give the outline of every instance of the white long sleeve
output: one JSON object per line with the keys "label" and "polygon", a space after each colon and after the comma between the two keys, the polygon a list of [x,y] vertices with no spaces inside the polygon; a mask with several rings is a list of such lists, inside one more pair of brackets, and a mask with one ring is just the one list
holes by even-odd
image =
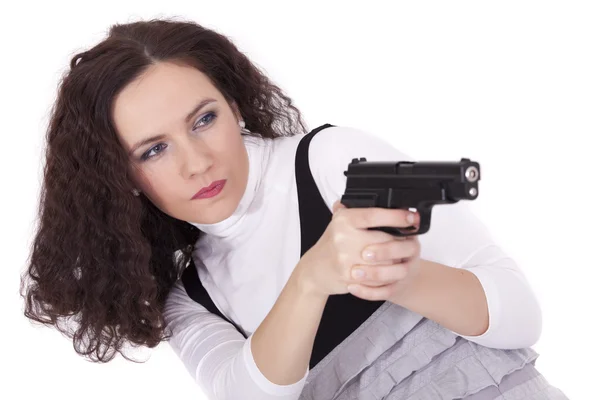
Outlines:
{"label": "white long sleeve", "polygon": [[[422,258],[449,266],[467,269],[477,276],[484,290],[488,302],[489,320],[488,330],[480,336],[462,336],[467,339],[487,347],[508,349],[529,347],[536,343],[541,333],[541,312],[537,299],[518,265],[494,241],[489,231],[471,210],[468,200],[453,204],[435,205],[432,212],[430,231],[419,236]],[[320,132],[313,140],[309,155],[313,175],[327,204],[331,208],[334,201],[340,198],[345,191],[346,178],[343,174],[352,158],[364,157],[369,161],[416,161],[380,138],[360,130],[342,127],[333,127]]]}
{"label": "white long sleeve", "polygon": [[290,385],[278,385],[267,380],[255,364],[250,347],[252,337],[245,338],[228,322],[207,310],[188,296],[179,280],[167,298],[164,314],[167,327],[173,330],[169,343],[197,383],[211,400],[237,400],[242,399],[265,400],[297,400],[301,392],[308,373],[298,382]]}

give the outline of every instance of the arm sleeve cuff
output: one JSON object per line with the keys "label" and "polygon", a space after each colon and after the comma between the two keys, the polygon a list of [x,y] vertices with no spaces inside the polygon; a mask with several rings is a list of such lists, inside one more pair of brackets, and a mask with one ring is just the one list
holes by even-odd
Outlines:
{"label": "arm sleeve cuff", "polygon": [[488,329],[480,335],[476,336],[461,335],[463,338],[487,347],[495,347],[493,346],[498,341],[494,339],[497,335],[499,318],[498,317],[501,313],[501,305],[496,286],[493,280],[486,271],[478,268],[468,268],[468,270],[476,276],[482,286],[486,299],[488,308],[489,320]]}
{"label": "arm sleeve cuff", "polygon": [[251,342],[253,335],[251,335],[245,342],[243,350],[245,364],[253,381],[254,381],[261,390],[270,395],[279,396],[289,396],[295,394],[299,395],[303,388],[309,371],[308,367],[304,376],[298,382],[288,385],[279,385],[272,382],[263,375],[256,364],[251,351]]}

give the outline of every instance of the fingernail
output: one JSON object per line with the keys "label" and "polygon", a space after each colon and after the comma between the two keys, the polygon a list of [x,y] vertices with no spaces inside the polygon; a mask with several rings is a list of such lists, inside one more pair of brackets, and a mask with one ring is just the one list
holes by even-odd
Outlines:
{"label": "fingernail", "polygon": [[411,212],[410,211],[408,215],[407,216],[407,220],[409,224],[410,222],[410,224],[414,223],[415,219],[415,217],[413,213]]}
{"label": "fingernail", "polygon": [[364,271],[360,269],[354,269],[352,272],[352,274],[353,278],[358,279],[360,279],[364,277]]}
{"label": "fingernail", "polygon": [[363,253],[363,258],[366,260],[373,260],[375,256],[373,251],[368,250]]}

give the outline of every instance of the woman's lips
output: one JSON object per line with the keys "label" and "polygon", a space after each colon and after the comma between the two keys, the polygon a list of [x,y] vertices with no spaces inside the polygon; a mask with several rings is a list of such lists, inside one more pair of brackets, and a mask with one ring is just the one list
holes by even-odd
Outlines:
{"label": "woman's lips", "polygon": [[201,190],[196,194],[194,195],[192,199],[201,199],[210,198],[215,196],[219,194],[222,190],[226,182],[226,180],[220,180],[214,182],[208,187]]}

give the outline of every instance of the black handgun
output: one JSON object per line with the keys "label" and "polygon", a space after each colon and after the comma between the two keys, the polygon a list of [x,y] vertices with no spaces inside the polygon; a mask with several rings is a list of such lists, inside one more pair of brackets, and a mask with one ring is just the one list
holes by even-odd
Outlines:
{"label": "black handgun", "polygon": [[408,236],[426,233],[429,229],[431,220],[431,210],[435,204],[451,204],[463,200],[474,200],[479,196],[478,183],[481,176],[479,163],[463,157],[459,162],[421,162],[411,161],[389,162],[369,162],[364,158],[354,158],[344,173],[347,179],[345,192],[341,199],[341,203],[349,208],[381,207],[385,208],[416,209],[420,215],[419,229],[413,226],[405,228],[387,227],[368,228],[382,231],[397,236]]}

